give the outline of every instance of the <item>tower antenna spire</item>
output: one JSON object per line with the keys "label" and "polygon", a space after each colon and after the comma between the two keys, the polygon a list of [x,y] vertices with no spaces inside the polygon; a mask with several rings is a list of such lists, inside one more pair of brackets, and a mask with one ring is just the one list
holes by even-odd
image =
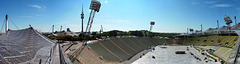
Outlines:
{"label": "tower antenna spire", "polygon": [[82,7],[82,11],[81,15],[82,23],[81,29],[81,33],[83,33],[83,21],[84,17],[83,8],[83,4]]}

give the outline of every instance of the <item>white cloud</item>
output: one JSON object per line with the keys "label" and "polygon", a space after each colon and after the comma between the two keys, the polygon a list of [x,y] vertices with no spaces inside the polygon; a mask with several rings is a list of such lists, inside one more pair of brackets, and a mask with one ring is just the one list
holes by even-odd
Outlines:
{"label": "white cloud", "polygon": [[108,4],[108,0],[103,0],[105,1],[99,1],[102,3]]}
{"label": "white cloud", "polygon": [[88,11],[89,12],[91,12],[90,8]]}
{"label": "white cloud", "polygon": [[212,6],[216,7],[231,7],[233,5],[227,4],[217,4]]}
{"label": "white cloud", "polygon": [[215,4],[219,1],[208,1],[204,3],[211,4]]}
{"label": "white cloud", "polygon": [[109,2],[106,0],[103,2],[107,4]]}
{"label": "white cloud", "polygon": [[42,8],[44,8],[39,5],[28,5],[31,7],[40,9]]}

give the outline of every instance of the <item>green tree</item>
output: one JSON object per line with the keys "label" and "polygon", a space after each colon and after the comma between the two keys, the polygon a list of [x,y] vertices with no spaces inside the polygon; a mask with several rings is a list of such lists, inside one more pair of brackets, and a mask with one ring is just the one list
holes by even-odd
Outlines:
{"label": "green tree", "polygon": [[117,30],[114,30],[109,32],[109,36],[117,36]]}
{"label": "green tree", "polygon": [[57,37],[53,35],[49,36],[48,37],[48,38],[53,40],[57,39]]}

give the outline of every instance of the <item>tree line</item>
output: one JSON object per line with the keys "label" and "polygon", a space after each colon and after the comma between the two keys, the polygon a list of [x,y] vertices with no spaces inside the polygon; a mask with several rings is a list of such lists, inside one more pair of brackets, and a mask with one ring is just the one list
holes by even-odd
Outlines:
{"label": "tree line", "polygon": [[128,31],[111,30],[111,31],[104,32],[102,33],[92,32],[91,35],[87,35],[83,33],[81,33],[77,36],[62,35],[54,36],[56,35],[46,34],[42,34],[53,40],[66,41],[78,41],[89,40],[93,40],[103,38],[112,37],[121,36],[119,37],[124,36],[130,36],[145,37],[170,37],[181,34],[179,33],[162,33],[154,32],[150,32],[146,30],[142,30],[130,31],[126,32]]}

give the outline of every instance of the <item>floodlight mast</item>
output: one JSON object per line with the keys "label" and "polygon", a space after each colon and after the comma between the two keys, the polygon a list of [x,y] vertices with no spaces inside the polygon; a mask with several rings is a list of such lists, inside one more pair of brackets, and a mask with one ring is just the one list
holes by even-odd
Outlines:
{"label": "floodlight mast", "polygon": [[202,27],[202,23],[201,26],[201,34],[203,35]]}
{"label": "floodlight mast", "polygon": [[52,27],[52,34],[54,34],[54,24]]}
{"label": "floodlight mast", "polygon": [[152,26],[156,23],[152,21],[153,22],[150,22],[151,27],[150,25],[150,32],[152,30]]}
{"label": "floodlight mast", "polygon": [[219,29],[219,23],[217,19],[217,29]]}
{"label": "floodlight mast", "polygon": [[62,30],[62,25],[60,28],[60,33]]}
{"label": "floodlight mast", "polygon": [[152,30],[153,25],[155,25],[155,22],[151,21],[150,24],[151,25],[150,28],[149,33],[149,37],[151,34],[150,33]]}
{"label": "floodlight mast", "polygon": [[201,25],[201,33],[202,31],[202,23]]}
{"label": "floodlight mast", "polygon": [[235,21],[235,25],[237,25],[236,18],[236,16],[234,16]]}
{"label": "floodlight mast", "polygon": [[[92,26],[93,20],[95,16],[95,14],[97,11],[98,13],[101,6],[101,3],[100,2],[96,0],[92,0],[91,3],[90,8],[91,10],[88,22],[86,29],[87,35],[90,35],[91,28]],[[93,14],[92,15],[92,13],[93,13]]]}
{"label": "floodlight mast", "polygon": [[100,34],[103,33],[103,28],[101,24]]}
{"label": "floodlight mast", "polygon": [[229,34],[230,36],[230,33],[229,33],[231,30],[230,31],[231,26],[229,25],[233,22],[232,21],[229,16],[227,16],[225,15],[223,19],[225,20],[226,25],[228,25],[227,29],[228,29],[229,32],[228,31]]}
{"label": "floodlight mast", "polygon": [[87,33],[88,29],[90,20],[91,20],[92,10],[91,11],[89,17],[89,18],[86,28],[86,34],[88,34],[88,31]]}
{"label": "floodlight mast", "polygon": [[[99,10],[101,6],[101,3],[98,1],[97,0],[93,0],[91,1],[90,10],[92,11],[90,12],[89,19],[86,27],[86,35],[90,35],[91,27],[92,27],[93,20],[96,12],[99,12]],[[80,48],[79,49],[78,51],[76,51],[72,54],[75,55],[74,57],[78,56],[81,53],[82,49],[85,47],[86,44],[88,44],[86,43],[86,40],[83,40],[83,44],[82,44],[83,47]],[[75,55],[76,54],[76,55]]]}
{"label": "floodlight mast", "polygon": [[217,34],[219,34],[219,23],[217,19],[217,30],[218,28]]}

